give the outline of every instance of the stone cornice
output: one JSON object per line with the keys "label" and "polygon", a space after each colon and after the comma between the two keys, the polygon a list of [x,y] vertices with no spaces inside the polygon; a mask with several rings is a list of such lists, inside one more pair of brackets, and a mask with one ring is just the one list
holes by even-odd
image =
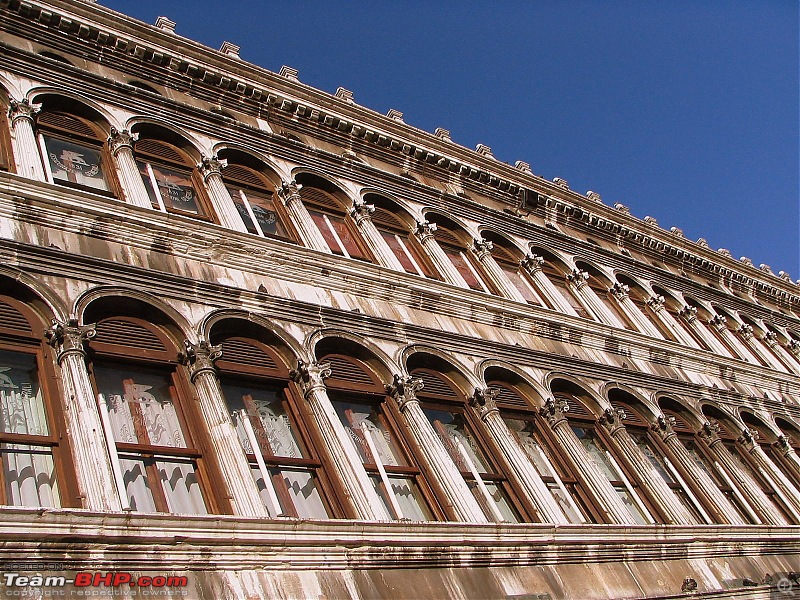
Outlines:
{"label": "stone cornice", "polygon": [[156,69],[165,69],[191,77],[200,85],[212,86],[230,95],[267,103],[276,110],[292,113],[402,153],[458,173],[463,177],[514,193],[521,187],[536,190],[539,201],[552,202],[556,211],[579,213],[599,228],[611,227],[617,233],[674,258],[687,261],[768,294],[773,290],[780,290],[783,296],[800,304],[796,284],[739,262],[694,242],[601,204],[594,196],[590,199],[569,190],[565,184],[550,182],[489,157],[322,91],[217,51],[172,33],[142,23],[93,3],[78,3],[55,0],[44,2],[0,0],[0,8],[44,27],[61,38],[70,37],[79,46],[95,48],[99,46],[134,57]]}

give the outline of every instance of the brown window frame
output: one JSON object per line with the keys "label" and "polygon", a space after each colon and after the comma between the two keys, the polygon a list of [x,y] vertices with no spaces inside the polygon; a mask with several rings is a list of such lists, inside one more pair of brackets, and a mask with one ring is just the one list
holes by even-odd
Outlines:
{"label": "brown window frame", "polygon": [[[436,271],[426,252],[415,236],[411,235],[411,229],[403,226],[399,218],[391,211],[385,208],[377,206],[372,218],[373,222],[392,252],[398,258],[406,273],[414,274],[431,279],[441,280],[441,276]],[[415,268],[411,270],[403,264],[403,259],[398,256],[387,236],[399,238],[400,242],[405,250],[411,257],[414,263],[419,267],[419,271]]]}
{"label": "brown window frame", "polygon": [[[333,194],[325,190],[309,185],[303,185],[300,190],[300,194],[303,204],[330,250],[332,254],[375,264],[375,259],[364,241],[358,228],[347,210]],[[361,256],[352,256],[333,223],[330,227],[326,226],[327,232],[323,231],[315,218],[315,213],[327,218],[330,224],[331,217],[341,223]],[[330,239],[332,235],[335,239],[336,243],[334,248]]]}

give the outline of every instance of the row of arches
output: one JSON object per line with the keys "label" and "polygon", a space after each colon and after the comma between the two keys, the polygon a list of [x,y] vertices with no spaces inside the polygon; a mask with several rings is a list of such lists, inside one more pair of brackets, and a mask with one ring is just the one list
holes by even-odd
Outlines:
{"label": "row of arches", "polygon": [[[198,150],[205,144],[155,119],[126,119],[119,131],[111,124],[120,120],[100,107],[51,90],[31,91],[27,99],[17,103],[6,96],[18,154],[23,153],[24,123],[34,124],[38,153],[25,175],[36,176],[36,168],[51,182],[105,194],[150,208],[216,223],[258,235],[309,246],[318,250],[368,262],[589,319],[786,372],[800,373],[800,333],[750,316],[584,260],[527,240],[518,240],[491,229],[458,221],[454,217],[369,189],[361,189],[318,172],[278,163],[249,149],[207,141],[209,156]],[[9,144],[3,144],[6,168],[12,164]],[[0,137],[9,141],[9,130],[4,127]]]}
{"label": "row of arches", "polygon": [[[366,341],[345,332],[315,331],[300,339],[278,324],[251,314],[215,310],[202,320],[198,337],[173,308],[140,293],[105,289],[89,290],[76,305],[76,317],[60,323],[45,298],[20,282],[1,277],[0,315],[1,503],[40,506],[83,506],[94,501],[142,512],[249,514],[275,517],[589,523],[712,523],[800,524],[798,444],[800,426],[787,416],[773,418],[742,409],[735,413],[707,399],[695,404],[673,395],[648,394],[614,384],[601,385],[571,374],[546,373],[489,360],[469,368],[462,360],[431,346],[394,347],[381,340]],[[95,478],[106,461],[117,480],[105,498],[92,500],[90,472]],[[85,453],[105,449],[87,464]],[[78,425],[96,419],[96,430]],[[106,434],[89,441],[90,431]]]}

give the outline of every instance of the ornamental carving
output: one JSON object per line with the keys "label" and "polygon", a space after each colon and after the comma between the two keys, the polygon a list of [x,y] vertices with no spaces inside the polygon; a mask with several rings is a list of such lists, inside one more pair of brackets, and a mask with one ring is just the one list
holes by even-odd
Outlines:
{"label": "ornamental carving", "polygon": [[697,307],[686,305],[678,312],[679,316],[684,319],[688,323],[692,323],[697,319],[697,315],[698,311]]}
{"label": "ornamental carving", "polygon": [[490,241],[481,238],[473,239],[473,250],[479,260],[484,260],[487,256],[491,255],[491,251],[493,250],[493,243]]}
{"label": "ornamental carving", "polygon": [[497,388],[488,387],[486,388],[475,388],[473,395],[468,399],[470,406],[476,409],[481,419],[485,419],[490,413],[498,411],[495,398],[501,391]]}
{"label": "ornamental carving", "polygon": [[434,236],[434,232],[438,229],[436,223],[433,223],[426,220],[418,221],[417,220],[415,233],[418,237],[421,243],[423,243]]}
{"label": "ornamental carving", "polygon": [[674,430],[674,426],[676,422],[676,418],[670,415],[668,416],[661,413],[657,416],[655,421],[651,423],[650,428],[661,436],[665,440],[675,435]]}
{"label": "ornamental carving", "polygon": [[780,435],[777,439],[773,444],[776,448],[777,447],[784,455],[790,453],[793,449],[793,444],[794,440],[790,436],[784,435]]}
{"label": "ornamental carving", "polygon": [[290,372],[290,378],[300,386],[305,396],[308,396],[314,389],[324,388],[324,379],[330,377],[331,373],[330,362],[320,363],[318,362],[306,363],[302,360],[298,360],[297,367]]}
{"label": "ornamental carving", "polygon": [[800,344],[797,340],[791,339],[787,344],[787,348],[790,352],[796,356],[800,356]]}
{"label": "ornamental carving", "polygon": [[710,445],[721,440],[718,435],[720,428],[718,421],[712,419],[704,423],[698,432],[698,434],[706,443]]}
{"label": "ornamental carving", "polygon": [[609,293],[610,293],[620,300],[627,298],[629,296],[630,288],[627,284],[622,284],[616,281],[613,286],[608,289]]}
{"label": "ornamental carving", "polygon": [[624,429],[623,421],[627,416],[626,412],[621,408],[612,408],[614,407],[604,409],[603,414],[599,417],[598,422],[602,425],[613,435]]}
{"label": "ornamental carving", "polygon": [[370,219],[375,210],[375,206],[367,203],[362,199],[354,199],[353,206],[350,210],[349,213],[357,225],[359,225],[366,219]]}
{"label": "ornamental carving", "polygon": [[107,142],[110,150],[113,156],[117,156],[120,150],[127,148],[132,151],[133,145],[138,139],[139,137],[137,133],[131,133],[127,130],[118,130],[112,126]]}
{"label": "ornamental carving", "polygon": [[743,339],[747,340],[753,338],[753,327],[746,323],[739,326],[738,332]]}
{"label": "ornamental carving", "polygon": [[204,372],[215,372],[214,362],[221,357],[223,352],[221,344],[212,346],[208,341],[202,340],[195,344],[187,339],[184,342],[184,351],[179,354],[178,358],[180,362],[188,367],[192,381],[199,375]]}
{"label": "ornamental carving", "polygon": [[27,120],[33,124],[36,116],[41,110],[41,104],[31,104],[28,99],[24,99],[20,101],[11,100],[10,104],[8,114],[12,121],[12,126],[17,120],[22,119]]}
{"label": "ornamental carving", "polygon": [[566,420],[564,413],[569,412],[569,405],[565,399],[561,398],[547,398],[543,407],[540,408],[539,413],[542,417],[546,419],[551,427],[554,428],[561,422]]}
{"label": "ornamental carving", "polygon": [[665,300],[664,296],[660,295],[652,295],[646,302],[649,307],[655,312],[659,312],[664,308]]}
{"label": "ornamental carving", "polygon": [[217,175],[221,177],[222,170],[227,167],[227,160],[223,159],[219,159],[216,155],[212,157],[203,157],[201,162],[196,166],[205,179],[207,179],[213,175]]}
{"label": "ornamental carving", "polygon": [[529,253],[527,253],[524,258],[520,260],[520,266],[527,270],[528,273],[532,274],[538,271],[541,271],[543,265],[546,260],[541,256]]}
{"label": "ornamental carving", "polygon": [[578,289],[581,289],[585,285],[589,278],[588,272],[581,270],[575,267],[571,272],[566,275],[566,279],[574,286]]}
{"label": "ornamental carving", "polygon": [[726,317],[722,315],[717,314],[709,320],[709,324],[713,325],[719,329],[723,329],[726,328],[727,321]]}
{"label": "ornamental carving", "polygon": [[293,180],[287,181],[283,180],[275,189],[278,196],[285,204],[294,199],[299,199],[300,196],[299,192],[303,185],[298,184]]}
{"label": "ornamental carving", "polygon": [[772,331],[767,331],[764,336],[763,340],[768,346],[772,347],[778,344],[778,337],[776,332]]}
{"label": "ornamental carving", "polygon": [[410,376],[403,376],[395,374],[392,382],[385,385],[386,393],[397,402],[399,408],[402,412],[412,402],[418,402],[416,392],[424,387],[424,381],[419,378],[414,378]]}
{"label": "ornamental carving", "polygon": [[752,450],[760,436],[757,430],[748,428],[744,428],[741,433],[739,437],[737,438],[737,442],[743,445],[747,450]]}
{"label": "ornamental carving", "polygon": [[95,324],[79,325],[77,319],[73,314],[66,322],[62,323],[55,319],[51,320],[51,327],[44,331],[44,335],[49,345],[55,349],[57,353],[57,362],[60,364],[66,355],[75,353],[85,357],[84,342],[95,337],[96,333]]}

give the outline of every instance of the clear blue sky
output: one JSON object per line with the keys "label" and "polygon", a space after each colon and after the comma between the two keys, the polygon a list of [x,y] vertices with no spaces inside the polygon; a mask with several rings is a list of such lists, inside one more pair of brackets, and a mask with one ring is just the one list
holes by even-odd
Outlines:
{"label": "clear blue sky", "polygon": [[241,58],[277,72],[283,64],[299,69],[301,81],[333,94],[339,85],[354,92],[356,102],[384,114],[390,107],[402,111],[406,122],[432,133],[437,126],[450,130],[454,141],[471,148],[484,142],[502,162],[528,161],[536,174],[566,179],[575,191],[597,190],[607,205],[622,201],[637,217],[654,216],[663,228],[680,227],[690,239],[705,237],[713,248],[728,247],[735,257],[745,256],[800,278],[799,85],[798,4],[796,0],[613,1],[491,2],[314,1],[274,2],[245,1],[99,0],[101,4],[152,24],[160,14],[177,22],[176,33],[217,49],[225,39],[241,46]]}

